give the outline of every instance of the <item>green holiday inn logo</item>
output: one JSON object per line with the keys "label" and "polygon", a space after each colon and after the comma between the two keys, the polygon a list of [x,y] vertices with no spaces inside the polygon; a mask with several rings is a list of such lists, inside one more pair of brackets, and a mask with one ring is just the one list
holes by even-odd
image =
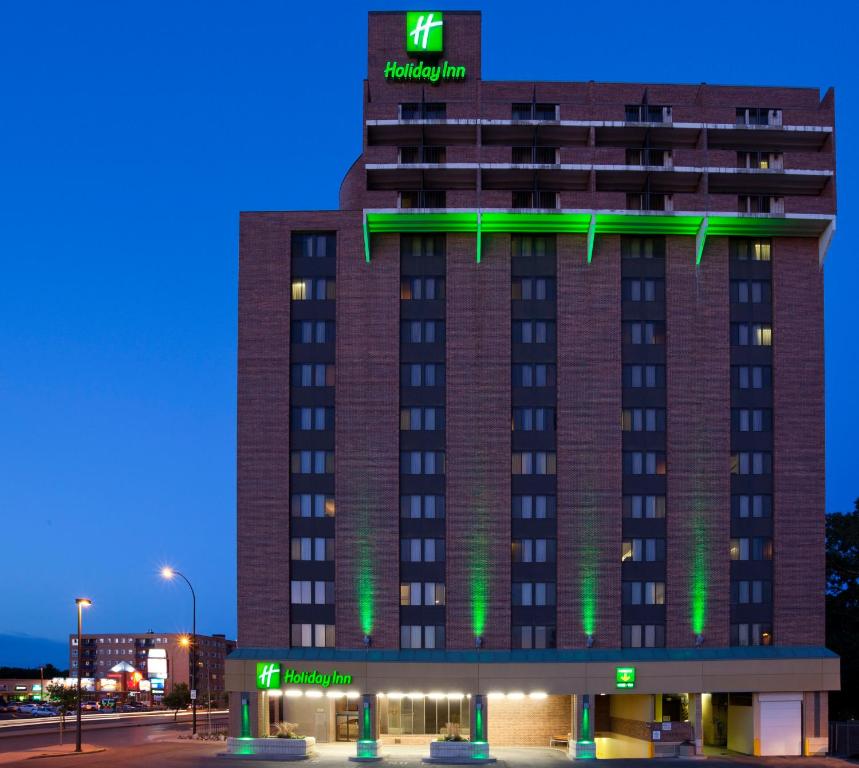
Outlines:
{"label": "green holiday inn logo", "polygon": [[439,53],[443,51],[443,13],[436,11],[431,12],[425,11],[411,11],[406,13],[406,28],[407,34],[406,51],[412,53],[419,53],[428,52]]}
{"label": "green holiday inn logo", "polygon": [[267,690],[280,688],[281,669],[279,664],[273,663],[261,662],[256,665],[257,688]]}

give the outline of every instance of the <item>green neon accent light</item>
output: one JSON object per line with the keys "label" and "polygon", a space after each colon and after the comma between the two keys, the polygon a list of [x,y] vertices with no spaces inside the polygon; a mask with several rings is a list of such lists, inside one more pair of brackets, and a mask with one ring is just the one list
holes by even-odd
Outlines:
{"label": "green neon accent light", "polygon": [[372,741],[371,707],[368,701],[363,701],[362,735],[361,740],[364,741]]}
{"label": "green neon accent light", "polygon": [[406,211],[402,213],[367,213],[366,218],[370,234],[399,233],[442,232],[452,232],[475,233],[477,229],[477,212],[447,213],[417,213]]}
{"label": "green neon accent light", "polygon": [[241,713],[240,738],[247,739],[251,738],[250,733],[250,724],[249,701],[248,697],[243,695],[241,699]]}
{"label": "green neon accent light", "polygon": [[581,611],[582,630],[585,635],[594,635],[596,628],[596,620],[598,596],[598,550],[596,544],[599,525],[595,500],[592,493],[585,493],[581,499],[580,509],[582,530],[582,547],[579,560]]}
{"label": "green neon accent light", "polygon": [[489,553],[488,549],[489,535],[489,506],[485,497],[487,492],[481,487],[476,490],[472,524],[468,539],[469,582],[472,619],[472,629],[474,637],[483,637],[486,628],[489,602]]}
{"label": "green neon accent light", "polygon": [[320,673],[317,669],[301,671],[291,668],[283,669],[282,677],[284,685],[307,685],[318,686],[326,689],[333,685],[337,686],[342,685],[351,685],[353,680],[353,675],[332,670],[331,672]]}
{"label": "green neon accent light", "polygon": [[708,230],[709,226],[709,220],[706,216],[702,222],[698,232],[696,235],[696,266],[700,265],[702,258]]}
{"label": "green neon accent light", "polygon": [[431,64],[424,62],[405,62],[401,64],[395,60],[387,60],[384,70],[384,78],[389,81],[406,82],[428,82],[434,84],[446,81],[460,81],[466,79],[466,67],[462,65],[455,65],[446,60],[442,61],[438,64]]}
{"label": "green neon accent light", "polygon": [[472,759],[484,759],[488,758],[488,742],[484,740],[473,740],[472,743],[474,747],[472,754]]}
{"label": "green neon accent light", "polygon": [[590,264],[592,260],[595,238],[596,228],[596,215],[592,214],[590,220],[590,222],[587,233],[587,262]]}
{"label": "green neon accent light", "polygon": [[371,739],[359,739],[357,743],[357,756],[360,758],[373,758],[377,757],[376,748],[376,741]]}
{"label": "green neon accent light", "polygon": [[374,629],[377,586],[377,577],[376,568],[385,567],[377,560],[375,548],[375,532],[372,520],[371,511],[377,507],[377,498],[370,484],[370,478],[363,476],[351,478],[356,486],[357,496],[359,500],[356,517],[357,526],[354,543],[357,556],[357,571],[355,584],[358,619],[362,635],[371,635]]}
{"label": "green neon accent light", "polygon": [[695,635],[703,634],[706,619],[708,592],[708,540],[707,531],[704,521],[704,504],[700,501],[695,503],[692,524],[692,531],[693,539],[692,546],[691,577],[690,593],[691,623],[692,630]]}
{"label": "green neon accent light", "polygon": [[627,689],[635,688],[636,671],[635,667],[616,667],[616,688]]}
{"label": "green neon accent light", "polygon": [[363,235],[365,256],[365,260],[368,264],[371,259],[370,238],[367,217],[366,213],[363,218]]}
{"label": "green neon accent light", "polygon": [[257,688],[263,690],[279,689],[281,684],[281,669],[279,664],[268,662],[260,662],[256,664],[256,674]]}
{"label": "green neon accent light", "polygon": [[477,216],[476,247],[476,261],[479,265],[481,261],[482,245],[482,217],[480,212],[478,212]]}
{"label": "green neon accent light", "polygon": [[407,11],[406,16],[406,51],[412,53],[437,52],[443,52],[444,19],[441,11]]}
{"label": "green neon accent light", "polygon": [[579,742],[591,742],[590,723],[589,706],[585,704],[582,709],[581,728]]}
{"label": "green neon accent light", "polygon": [[484,232],[501,233],[517,233],[521,232],[538,233],[587,233],[593,215],[585,213],[576,213],[572,214],[562,213],[555,214],[549,213],[526,213],[482,212],[482,224]]}
{"label": "green neon accent light", "polygon": [[477,701],[475,704],[475,722],[474,737],[473,741],[478,742],[485,741],[485,724],[483,707],[481,702]]}

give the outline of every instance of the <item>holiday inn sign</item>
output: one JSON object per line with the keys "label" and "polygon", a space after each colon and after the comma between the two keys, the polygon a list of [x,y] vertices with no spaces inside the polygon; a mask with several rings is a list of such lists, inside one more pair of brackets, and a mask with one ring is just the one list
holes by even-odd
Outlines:
{"label": "holiday inn sign", "polygon": [[291,668],[282,669],[280,664],[269,662],[259,662],[256,666],[256,675],[257,689],[264,690],[277,690],[283,685],[306,685],[317,686],[326,689],[333,685],[350,685],[353,679],[351,674],[346,674],[333,670],[329,672],[322,673],[317,670],[301,671]]}
{"label": "holiday inn sign", "polygon": [[[406,15],[406,52],[410,55],[439,54],[443,52],[444,30],[444,14],[438,11],[408,11]],[[395,60],[388,60],[385,65],[384,76],[386,80],[398,82],[427,82],[435,84],[441,81],[455,81],[464,80],[466,76],[466,66],[451,65],[447,60],[428,63],[421,61],[407,61],[402,64]]]}

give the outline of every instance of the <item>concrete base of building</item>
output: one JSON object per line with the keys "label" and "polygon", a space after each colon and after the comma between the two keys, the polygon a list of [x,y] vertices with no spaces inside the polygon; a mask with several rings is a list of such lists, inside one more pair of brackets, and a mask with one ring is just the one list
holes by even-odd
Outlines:
{"label": "concrete base of building", "polygon": [[596,743],[593,741],[575,741],[570,745],[569,756],[571,759],[580,760],[585,760],[596,759]]}

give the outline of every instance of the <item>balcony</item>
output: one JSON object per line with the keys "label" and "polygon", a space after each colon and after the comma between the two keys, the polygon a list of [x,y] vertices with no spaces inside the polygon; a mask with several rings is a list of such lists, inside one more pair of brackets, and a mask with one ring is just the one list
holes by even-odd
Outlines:
{"label": "balcony", "polygon": [[527,191],[513,191],[512,196],[512,208],[517,209],[558,209],[558,196],[556,192],[543,190],[529,190]]}
{"label": "balcony", "polygon": [[627,105],[625,108],[625,121],[629,123],[645,123],[668,124],[672,123],[672,106],[643,105]]}
{"label": "balcony", "polygon": [[784,201],[782,197],[777,197],[765,195],[738,195],[738,212],[742,214],[784,214]]}
{"label": "balcony", "polygon": [[673,211],[673,197],[671,194],[659,193],[631,193],[626,195],[627,210],[640,211],[664,211],[668,212]]}
{"label": "balcony", "polygon": [[739,126],[765,126],[782,127],[782,110],[754,107],[748,108],[736,108],[736,124]]}
{"label": "balcony", "polygon": [[672,153],[670,149],[635,148],[626,150],[626,165],[631,166],[648,166],[665,168],[669,169],[673,167],[673,160]]}
{"label": "balcony", "polygon": [[399,208],[406,209],[446,208],[446,195],[445,191],[439,190],[412,190],[399,192]]}
{"label": "balcony", "polygon": [[559,119],[559,112],[557,104],[543,103],[514,103],[512,107],[512,121],[536,121],[540,122],[555,121]]}

